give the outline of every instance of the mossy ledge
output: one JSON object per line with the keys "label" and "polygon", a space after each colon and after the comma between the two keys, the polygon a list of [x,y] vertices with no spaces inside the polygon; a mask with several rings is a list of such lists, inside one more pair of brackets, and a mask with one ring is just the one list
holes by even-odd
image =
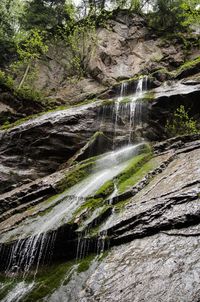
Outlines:
{"label": "mossy ledge", "polygon": [[[121,185],[121,189],[120,193],[124,190],[129,188],[132,184],[133,183],[129,182],[129,186],[127,187],[126,181],[133,177],[136,172],[142,168],[144,164],[148,162],[152,157],[151,149],[150,151],[147,146],[146,152],[139,155],[130,160],[128,165],[127,168],[116,177],[112,180],[107,181],[94,195],[95,196],[88,197],[85,203],[74,213],[73,218],[71,222],[73,222],[77,220],[81,221],[87,219],[94,209],[107,205],[107,201],[105,201],[112,193],[114,190],[114,183],[116,183],[119,188]],[[139,180],[139,176],[137,176],[137,180]],[[141,173],[141,178],[143,175],[143,173]],[[103,211],[104,211],[108,209],[103,209]],[[133,184],[135,183],[134,181]]]}
{"label": "mossy ledge", "polygon": [[162,81],[169,80],[180,79],[199,73],[200,67],[200,57],[196,57],[198,58],[184,62],[180,67],[179,66],[176,70],[170,71],[166,68],[165,67],[157,69],[152,74],[151,72],[151,76],[157,79]]}

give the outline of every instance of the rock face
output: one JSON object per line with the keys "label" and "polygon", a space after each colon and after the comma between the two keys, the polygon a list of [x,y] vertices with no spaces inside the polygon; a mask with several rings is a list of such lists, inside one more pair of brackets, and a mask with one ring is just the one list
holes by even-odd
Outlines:
{"label": "rock face", "polygon": [[[164,81],[166,75],[156,73],[156,79],[131,80],[106,90],[106,85],[115,84],[120,79],[130,78],[137,74],[151,72],[160,67],[175,67],[180,65],[184,56],[178,45],[160,45],[160,39],[153,36],[147,29],[143,18],[122,11],[117,13],[113,20],[108,21],[109,28],[99,28],[98,33],[98,44],[96,50],[89,58],[88,77],[75,84],[65,81],[66,71],[62,65],[67,59],[61,46],[55,63],[55,49],[50,50],[50,68],[40,65],[40,89],[47,89],[50,96],[60,98],[61,102],[71,96],[74,103],[88,96],[101,94],[101,98],[62,110],[48,112],[5,130],[0,131],[0,244],[0,300],[13,302],[17,301],[30,302],[40,301],[65,302],[105,302],[110,301],[137,302],[174,301],[198,302],[200,293],[199,273],[200,209],[200,133],[167,138],[166,121],[180,105],[184,105],[189,114],[199,122],[200,116],[199,96],[200,92],[199,71],[199,63],[187,71],[182,71],[162,85],[156,81]],[[2,101],[1,112],[16,114],[18,98],[11,103]],[[58,79],[53,84],[53,75],[58,72]],[[23,105],[19,114],[25,114]],[[36,104],[35,113],[41,110]],[[186,75],[195,74],[196,75],[181,79]],[[148,147],[147,141],[151,142],[152,148]]]}
{"label": "rock face", "polygon": [[77,151],[84,146],[91,136],[95,131],[94,120],[97,114],[94,109],[95,107],[93,103],[91,106],[84,106],[80,109],[73,110],[66,110],[50,113],[27,122],[10,130],[5,131],[1,131],[0,135],[1,145],[1,191],[4,191],[15,183],[31,182],[30,181],[54,172],[59,166],[61,164],[69,159]]}
{"label": "rock face", "polygon": [[[116,111],[115,102],[111,102],[107,104],[103,101],[98,101],[75,108],[51,112],[23,123],[9,130],[0,131],[0,157],[1,161],[0,172],[1,185],[0,186],[0,191],[4,192],[21,185],[53,173],[64,163],[83,147],[94,133],[100,131],[104,132],[112,141],[114,137],[117,144],[122,144],[123,141],[128,141],[129,132],[126,130],[130,128],[130,108],[122,104],[118,113],[118,125],[116,128],[114,121]],[[198,99],[200,86],[197,82],[184,84],[178,81],[169,85],[165,85],[147,92],[154,97],[143,102],[143,109],[142,124],[134,129],[135,133],[133,137],[140,135],[150,140],[160,140],[166,137],[165,130],[166,120],[180,104],[184,104],[197,119],[199,104]],[[93,153],[94,155],[95,146],[93,146]]]}
{"label": "rock face", "polygon": [[42,111],[44,107],[41,103],[30,99],[28,100],[25,98],[15,95],[13,90],[9,88],[2,84],[0,86],[0,126],[1,126],[6,122],[10,122],[10,123],[14,122],[19,119],[27,116],[33,114],[35,114]]}
{"label": "rock face", "polygon": [[163,85],[153,90],[152,91],[152,98],[148,104],[148,117],[149,121],[150,129],[148,128],[149,133],[145,135],[147,135],[150,140],[158,141],[164,139],[165,127],[167,121],[172,115],[175,110],[182,105],[183,105],[185,109],[191,116],[195,117],[198,122],[200,109],[198,100],[200,87],[197,79],[192,82],[188,82],[180,81],[173,81]]}
{"label": "rock face", "polygon": [[[104,248],[108,248],[109,243],[109,250],[103,259],[98,261],[96,256],[91,264],[87,267],[85,272],[76,272],[77,263],[71,271],[69,281],[69,272],[64,276],[60,286],[46,297],[49,301],[86,301],[90,302],[101,301],[186,301],[198,301],[200,288],[198,276],[199,270],[199,241],[200,231],[199,227],[200,221],[199,199],[200,187],[199,171],[200,157],[200,142],[198,136],[189,136],[170,140],[156,146],[155,149],[163,159],[171,158],[167,165],[161,164],[160,168],[154,171],[150,180],[138,193],[132,187],[132,198],[128,200],[125,206],[119,208],[116,201],[111,205],[115,210],[109,212],[108,216],[100,226],[101,232],[101,237],[82,238],[88,252],[98,251],[98,245],[104,244]],[[64,259],[72,257],[78,243],[75,232],[75,224],[59,230],[55,245],[54,257],[60,257]],[[179,147],[174,143],[182,141]],[[25,301],[32,301],[29,295]]]}
{"label": "rock face", "polygon": [[[182,148],[176,150],[172,148],[169,153],[176,155],[171,163],[160,173],[156,175],[146,187],[134,196],[120,212],[112,212],[113,219],[109,219],[109,225],[106,221],[102,226],[104,230],[109,226],[106,233],[109,238],[109,245],[120,245],[111,249],[106,257],[87,272],[87,277],[80,289],[79,285],[80,279],[75,275],[67,285],[62,285],[49,297],[49,301],[125,301],[198,301],[200,288],[198,276],[199,272],[199,241],[200,231],[199,227],[200,219],[199,201],[200,183],[199,175],[200,151],[200,140],[183,144]],[[73,291],[73,296],[69,295]],[[81,279],[84,280],[84,274]]]}
{"label": "rock face", "polygon": [[108,256],[90,277],[85,284],[85,290],[81,293],[77,301],[128,301],[132,302],[141,301],[195,301],[199,301],[199,281],[198,277],[199,273],[199,227],[193,227],[195,228],[185,229],[171,233],[162,233],[146,238],[136,240],[128,244],[113,249]]}
{"label": "rock face", "polygon": [[[173,71],[185,61],[184,49],[177,40],[164,42],[163,40],[151,33],[151,31],[147,26],[146,21],[140,16],[122,11],[118,11],[115,15],[114,19],[108,21],[105,27],[99,27],[94,38],[96,42],[94,47],[90,47],[87,42],[87,51],[85,55],[85,60],[87,63],[87,76],[79,80],[73,78],[69,79],[69,75],[73,75],[73,70],[69,67],[72,56],[69,49],[61,41],[56,45],[50,45],[48,54],[44,61],[41,60],[37,65],[38,74],[34,84],[36,88],[46,92],[50,99],[56,99],[61,103],[75,103],[91,96],[101,94],[106,89],[120,80],[127,79],[140,74],[148,74],[161,69],[168,68]],[[160,80],[163,81],[167,79],[165,75],[161,73]],[[196,55],[198,57],[198,50]]]}

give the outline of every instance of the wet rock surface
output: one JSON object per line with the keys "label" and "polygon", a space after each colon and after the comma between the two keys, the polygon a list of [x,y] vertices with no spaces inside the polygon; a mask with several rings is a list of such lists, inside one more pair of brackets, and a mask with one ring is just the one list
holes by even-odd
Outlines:
{"label": "wet rock surface", "polygon": [[0,172],[1,184],[0,191],[2,192],[7,191],[14,187],[16,184],[21,185],[25,182],[30,182],[53,172],[64,162],[74,155],[80,148],[84,146],[92,135],[97,130],[98,124],[94,127],[94,120],[98,113],[94,111],[95,105],[93,104],[90,106],[76,110],[64,110],[47,114],[32,120],[26,122],[10,130],[0,131],[1,150],[0,151],[1,163]]}
{"label": "wet rock surface", "polygon": [[[200,143],[198,135],[175,138],[158,144],[153,148],[160,154],[156,156],[164,156],[163,159],[171,158],[167,165],[162,165],[149,182],[131,198],[125,206],[115,211],[110,211],[108,216],[101,225],[100,237],[83,238],[87,253],[97,252],[99,244],[104,243],[104,248],[109,248],[108,254],[102,260],[90,264],[85,273],[73,273],[69,281],[65,283],[67,276],[65,276],[59,287],[51,294],[45,298],[49,301],[86,301],[90,302],[101,301],[175,301],[199,301],[200,288],[199,283],[199,261],[200,211],[199,204],[200,182]],[[73,257],[77,252],[78,239],[75,225],[64,225],[58,230],[54,246],[53,261],[65,261]],[[1,269],[4,269],[4,258],[7,252],[5,247],[1,247]],[[113,208],[118,203],[114,201]],[[103,234],[107,236],[103,240]]]}
{"label": "wet rock surface", "polygon": [[[0,157],[1,161],[0,170],[0,192],[5,192],[50,174],[57,170],[71,158],[76,157],[80,149],[86,147],[90,139],[95,132],[101,131],[112,140],[115,134],[116,143],[122,144],[122,142],[128,140],[128,135],[127,130],[130,119],[126,110],[124,112],[125,105],[122,105],[118,120],[119,124],[115,130],[114,122],[116,108],[114,104],[106,105],[106,101],[96,101],[76,108],[47,113],[41,116],[23,123],[10,129],[0,131]],[[145,137],[150,140],[160,140],[166,137],[165,126],[167,119],[180,104],[184,104],[186,108],[189,108],[191,114],[198,118],[198,112],[199,104],[198,100],[200,87],[198,83],[194,85],[193,84],[185,85],[178,81],[169,85],[165,85],[147,92],[147,98],[150,94],[150,99],[144,101],[142,107],[142,127],[136,127],[134,135]],[[110,144],[107,138],[93,144],[93,153],[95,154],[97,147],[103,150]],[[87,153],[91,155],[91,148],[88,148]],[[86,150],[84,155],[80,158],[86,156]]]}
{"label": "wet rock surface", "polygon": [[160,141],[166,138],[166,130],[165,128],[167,120],[171,117],[176,109],[182,105],[183,105],[186,111],[189,112],[189,116],[195,117],[198,122],[200,109],[198,100],[199,96],[200,87],[197,80],[192,83],[191,82],[186,85],[181,81],[174,81],[165,84],[155,89],[150,91],[148,106],[148,117],[149,121],[150,129],[147,128],[147,134],[149,139],[155,141]]}
{"label": "wet rock surface", "polygon": [[86,283],[83,292],[79,294],[77,301],[143,301],[192,301],[199,301],[200,290],[199,283],[199,245],[200,241],[199,234],[199,227],[184,229],[181,232],[177,231],[172,234],[165,234],[161,233],[150,237],[136,240],[128,244],[113,249],[102,263],[89,278]]}
{"label": "wet rock surface", "polygon": [[[63,284],[48,297],[49,301],[86,301],[90,302],[101,301],[164,301],[199,301],[200,290],[199,281],[199,273],[200,207],[199,208],[200,178],[199,164],[200,158],[200,144],[198,140],[192,142],[192,137],[183,137],[187,142],[183,143],[181,148],[172,147],[170,151],[164,151],[165,155],[169,152],[175,152],[173,160],[161,171],[157,173],[149,183],[130,200],[125,207],[110,213],[113,219],[105,220],[101,226],[101,233],[107,236],[105,247],[109,244],[109,252],[102,261],[92,263],[85,274],[73,276],[67,285]],[[95,244],[92,240],[87,242],[88,246]],[[169,149],[169,141],[167,144]],[[115,247],[112,245],[120,245]]]}
{"label": "wet rock surface", "polygon": [[[61,104],[73,104],[79,102],[89,96],[100,95],[105,101],[95,100],[88,104],[44,114],[7,130],[0,131],[0,193],[0,236],[0,268],[2,280],[4,271],[7,279],[16,277],[11,295],[18,291],[17,285],[24,287],[25,296],[20,299],[24,302],[40,301],[65,302],[135,301],[154,302],[175,301],[198,302],[200,298],[199,276],[200,198],[200,134],[180,136],[165,140],[167,136],[165,129],[166,121],[180,105],[184,105],[191,115],[199,120],[199,64],[173,75],[165,74],[159,71],[162,67],[172,70],[184,62],[184,54],[178,45],[170,45],[151,35],[142,17],[132,15],[126,16],[123,12],[119,12],[114,20],[109,20],[109,29],[103,28],[98,29],[98,44],[96,50],[90,58],[87,77],[75,83],[66,79],[66,71],[62,66],[62,47],[57,51],[51,49],[50,65],[45,67],[39,62],[38,88],[48,90],[49,98]],[[104,196],[102,192],[93,196],[93,179],[90,178],[92,195],[85,197],[87,184],[83,182],[82,189],[83,196],[78,196],[78,186],[71,194],[59,187],[73,167],[79,166],[80,162],[131,142],[143,141],[143,138],[154,142],[151,158],[147,163],[153,164],[134,183],[122,190]],[[124,96],[133,100],[135,96],[130,94],[136,91],[139,80],[132,79],[127,85],[116,86],[116,82],[141,74],[148,74],[155,71],[155,79],[145,79],[145,86],[150,90],[145,94],[141,94],[140,106],[133,107],[125,101],[121,103],[115,96],[121,92],[121,88],[126,87]],[[53,276],[35,278],[40,265],[42,270],[52,265],[56,268],[72,260],[71,271],[66,271],[57,284],[55,273],[55,286],[46,287],[45,280]],[[18,99],[11,107],[4,98],[0,105],[0,116],[13,116],[17,120]],[[34,275],[34,282],[20,282],[21,274],[25,272]],[[77,271],[78,263],[94,253],[93,260]],[[130,121],[135,111],[140,118],[134,120],[134,126]],[[10,284],[0,280],[0,291]],[[32,295],[32,287],[39,291],[42,296]],[[36,106],[33,113],[43,110]],[[22,107],[21,117],[27,114]],[[171,80],[161,85],[161,81]],[[113,190],[116,184],[112,179]]]}

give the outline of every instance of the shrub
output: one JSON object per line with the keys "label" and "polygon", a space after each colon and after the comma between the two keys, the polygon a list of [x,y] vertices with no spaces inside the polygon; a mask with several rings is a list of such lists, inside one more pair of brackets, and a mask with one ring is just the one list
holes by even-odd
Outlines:
{"label": "shrub", "polygon": [[197,125],[197,121],[196,121],[191,117],[189,117],[188,113],[183,105],[180,106],[180,107],[175,110],[171,118],[167,120],[166,127],[166,131],[168,135],[172,137],[172,136],[189,134],[193,134],[198,132]]}
{"label": "shrub", "polygon": [[5,74],[5,72],[0,70],[0,85],[3,85],[11,89],[12,89],[14,85],[13,80],[11,77],[11,76]]}

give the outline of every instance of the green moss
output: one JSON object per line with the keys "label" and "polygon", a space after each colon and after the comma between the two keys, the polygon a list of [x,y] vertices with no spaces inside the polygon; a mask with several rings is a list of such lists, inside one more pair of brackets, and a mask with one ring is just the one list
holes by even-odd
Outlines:
{"label": "green moss", "polygon": [[106,182],[103,186],[99,188],[99,190],[95,192],[94,196],[97,198],[104,198],[106,197],[112,193],[114,189],[114,185],[112,180],[110,180]]}
{"label": "green moss", "polygon": [[151,91],[147,92],[146,92],[144,96],[143,96],[141,100],[144,101],[150,102],[154,100],[155,98],[155,92]]}
{"label": "green moss", "polygon": [[126,80],[121,81],[120,84],[126,83],[130,83],[131,85],[131,83],[136,82],[144,76],[142,75],[135,75],[135,76]]}
{"label": "green moss", "polygon": [[77,271],[79,272],[77,273],[80,273],[84,272],[88,270],[93,259],[94,259],[95,255],[94,256],[93,254],[89,256],[81,260],[80,260]]}
{"label": "green moss", "polygon": [[116,211],[121,211],[125,206],[126,205],[131,201],[131,198],[124,200],[120,202],[117,203],[117,205],[116,203],[114,207]]}
{"label": "green moss", "polygon": [[102,253],[100,255],[98,259],[99,262],[104,260],[108,255],[109,254],[109,250],[107,250]]}
{"label": "green moss", "polygon": [[40,113],[27,116],[12,123],[7,123],[0,127],[0,131],[1,130],[11,129],[12,128],[20,125],[27,121],[31,120],[46,114],[50,112],[58,111],[67,109],[70,107],[68,106],[60,106],[59,108],[58,106],[56,110],[49,110],[44,112],[40,112]]}
{"label": "green moss", "polygon": [[119,188],[119,193],[122,193],[129,189],[129,188],[133,186],[138,182],[150,171],[156,167],[156,161],[153,159],[149,161],[143,164],[145,165],[141,166],[140,167],[140,168],[133,173],[128,175],[131,175],[125,180],[120,183]]}
{"label": "green moss", "polygon": [[109,106],[114,104],[114,100],[110,99],[106,100],[103,100],[102,104],[100,105],[103,106]]}
{"label": "green moss", "polygon": [[112,209],[112,206],[110,205],[105,205],[101,208],[100,209],[100,213],[99,211],[98,217],[95,222],[95,226],[93,226],[93,227],[89,229],[89,234],[91,237],[98,236],[99,234],[100,225],[101,227],[107,219],[109,215],[102,217],[102,215],[106,212],[107,212],[108,209]]}
{"label": "green moss", "polygon": [[[5,298],[16,284],[17,283],[10,280],[4,280],[6,279],[2,280],[2,283],[5,285],[1,288],[0,295],[0,300],[4,300],[2,299]],[[1,279],[3,279],[2,277]]]}
{"label": "green moss", "polygon": [[136,156],[131,160],[130,160],[127,168],[122,171],[119,175],[114,178],[114,180],[110,180],[105,183],[94,195],[95,199],[97,198],[101,198],[105,199],[107,197],[113,192],[114,188],[114,181],[119,184],[127,179],[139,169],[144,163],[150,159],[151,155],[149,154],[142,154],[137,156]]}
{"label": "green moss", "polygon": [[[32,302],[39,301],[45,297],[46,297],[53,293],[55,289],[56,289],[62,284],[67,285],[71,278],[73,274],[77,269],[78,274],[85,271],[90,267],[90,265],[95,256],[96,255],[92,254],[85,258],[76,262],[75,260],[60,264],[55,264],[51,266],[46,267],[42,267],[37,274],[35,280],[35,284],[32,290],[29,294],[23,298],[23,302]],[[1,276],[0,281],[5,284],[4,288],[0,291],[0,299],[3,299],[19,282],[23,281],[22,277],[18,277],[17,279],[13,279]],[[27,284],[33,282],[33,276],[31,273],[26,279]]]}
{"label": "green moss", "polygon": [[66,174],[66,176],[62,179],[58,185],[58,188],[60,192],[62,192],[67,189],[73,186],[88,176],[91,171],[93,166],[95,163],[95,161],[91,161],[91,159],[89,162],[81,164],[76,165],[70,172]]}
{"label": "green moss", "polygon": [[165,79],[173,79],[175,75],[175,73],[173,72],[168,71],[167,68],[161,68],[156,70],[150,75],[153,77],[158,77],[158,74],[161,78],[162,77]]}
{"label": "green moss", "polygon": [[178,74],[183,72],[184,71],[188,69],[193,68],[200,64],[200,57],[197,58],[193,60],[188,61],[186,62],[177,69],[176,73],[178,76]]}
{"label": "green moss", "polygon": [[193,60],[188,61],[182,64],[180,67],[173,71],[168,71],[167,68],[162,68],[154,71],[151,75],[151,76],[156,77],[160,74],[162,77],[162,75],[167,79],[174,79],[178,77],[183,72],[188,70],[199,66],[200,62],[200,57],[197,58]]}
{"label": "green moss", "polygon": [[146,162],[150,159],[152,155],[150,154],[142,154],[133,158],[130,162],[127,168],[121,173],[116,177],[117,179],[118,185],[120,188],[121,183],[123,183],[132,177]]}
{"label": "green moss", "polygon": [[[31,293],[26,296],[23,300],[25,302],[32,302],[37,301],[45,297],[50,294],[57,288],[58,288],[61,283],[67,274],[68,277],[70,275],[69,274],[73,266],[74,264],[75,266],[75,261],[71,261],[66,263],[54,265],[47,268],[43,268],[41,269],[36,277],[35,282],[36,284]],[[30,282],[32,277],[33,276],[30,276]],[[70,279],[68,278],[68,282]]]}
{"label": "green moss", "polygon": [[73,218],[71,222],[73,222],[75,218],[76,217],[82,213],[80,212],[82,212],[86,209],[88,209],[88,211],[92,211],[94,209],[103,205],[103,198],[99,198],[91,197],[92,198],[88,198],[86,202],[79,207],[75,212]]}

